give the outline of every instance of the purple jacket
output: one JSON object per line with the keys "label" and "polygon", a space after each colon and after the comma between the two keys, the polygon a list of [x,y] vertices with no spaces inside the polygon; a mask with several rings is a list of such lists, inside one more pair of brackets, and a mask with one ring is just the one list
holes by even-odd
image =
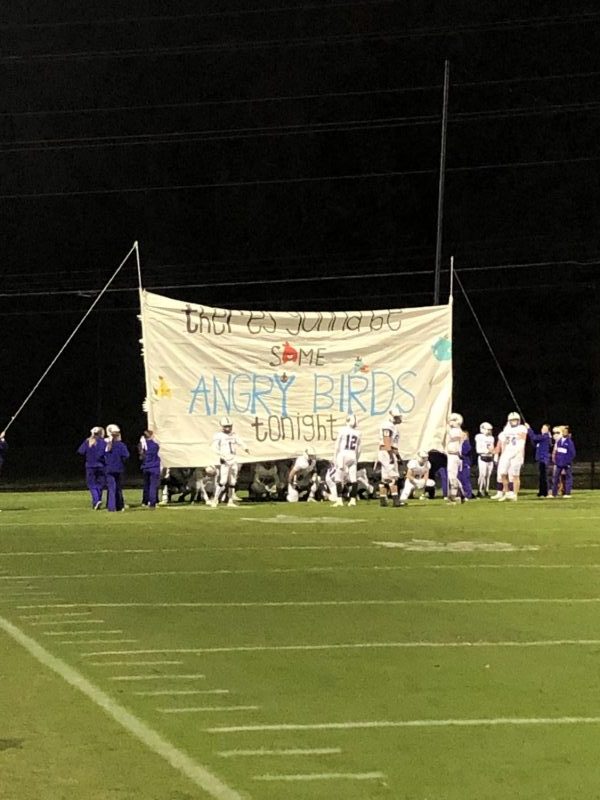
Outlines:
{"label": "purple jacket", "polygon": [[146,439],[146,449],[142,453],[142,462],[141,467],[142,471],[157,474],[161,472],[161,466],[159,454],[159,443],[152,439]]}
{"label": "purple jacket", "polygon": [[553,458],[555,465],[559,467],[565,467],[570,465],[576,456],[576,451],[575,446],[571,437],[563,437],[555,443]]}
{"label": "purple jacket", "polygon": [[104,468],[104,455],[106,444],[103,438],[97,438],[94,445],[90,445],[87,438],[84,440],[76,452],[80,455],[85,456],[85,466],[89,469]]}
{"label": "purple jacket", "polygon": [[528,436],[532,443],[535,444],[535,462],[548,464],[550,460],[551,440],[551,436],[549,432],[536,434],[532,428],[528,428]]}
{"label": "purple jacket", "polygon": [[4,459],[4,455],[6,451],[8,448],[5,440],[4,439],[0,439],[0,467],[2,466]]}
{"label": "purple jacket", "polygon": [[106,449],[104,455],[104,460],[105,468],[107,473],[120,473],[124,472],[125,466],[125,462],[129,457],[129,451],[125,444],[121,441],[113,441],[112,446],[110,450]]}

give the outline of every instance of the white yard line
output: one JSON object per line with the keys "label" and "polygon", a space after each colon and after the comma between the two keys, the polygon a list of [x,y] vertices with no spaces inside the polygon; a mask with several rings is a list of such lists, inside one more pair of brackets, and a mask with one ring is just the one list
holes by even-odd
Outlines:
{"label": "white yard line", "polygon": [[161,608],[165,609],[196,608],[280,608],[368,606],[458,605],[565,604],[600,604],[600,597],[561,597],[555,598],[535,597],[533,598],[440,598],[418,599],[368,599],[289,601],[240,601],[196,602],[127,602],[101,603],[97,602],[21,605],[16,607],[20,610],[38,608],[77,608],[81,607],[100,608]]}
{"label": "white yard line", "polygon": [[128,572],[113,572],[58,574],[40,574],[33,576],[0,575],[0,581],[19,580],[35,578],[42,580],[80,580],[102,578],[122,578],[196,576],[208,577],[213,576],[263,575],[270,574],[301,574],[347,572],[415,572],[431,570],[443,571],[462,570],[481,570],[485,569],[498,570],[599,570],[600,564],[494,564],[476,563],[471,564],[367,565],[319,565],[313,566],[258,569],[175,570]]}
{"label": "white yard line", "polygon": [[28,651],[30,655],[46,668],[50,669],[71,686],[78,690],[152,752],[166,760],[169,764],[215,800],[242,800],[241,795],[223,782],[205,767],[197,762],[119,704],[79,672],[60,659],[56,657],[6,619],[0,617],[0,629]]}
{"label": "white yard line", "polygon": [[132,661],[122,660],[120,661],[110,661],[88,662],[89,666],[142,666],[165,665],[182,665],[184,662],[180,660],[160,660]]}
{"label": "white yard line", "polygon": [[[58,644],[65,645],[97,644],[106,644],[129,643],[134,643],[138,641],[137,639],[133,638],[131,639],[107,639],[81,640],[67,640],[59,641]],[[68,635],[76,635],[76,632],[68,632]],[[67,632],[62,631],[62,635],[67,635]]]}
{"label": "white yard line", "polygon": [[67,617],[86,616],[92,613],[91,611],[83,611],[81,612],[58,612],[41,614],[20,615],[20,619],[24,620],[37,619],[47,619],[50,617]]}
{"label": "white yard line", "polygon": [[257,705],[238,705],[236,706],[210,706],[192,707],[170,708],[157,708],[156,711],[166,714],[177,714],[203,712],[225,712],[259,710],[261,707]]}
{"label": "white yard line", "polygon": [[[91,630],[77,631],[69,631],[67,635],[73,636],[96,635],[100,632],[96,629],[89,629]],[[62,631],[46,631],[42,632],[44,636],[62,636],[66,635],[66,632]],[[123,633],[123,630],[119,629],[112,630],[104,630],[101,632],[103,636],[106,635],[113,634],[117,635]]]}
{"label": "white yard line", "polygon": [[126,682],[133,681],[156,680],[171,680],[176,679],[189,680],[204,679],[207,677],[203,674],[174,674],[146,675],[128,675],[112,676],[108,678],[108,680]]}
{"label": "white yard line", "polygon": [[600,724],[600,717],[591,717],[567,716],[565,717],[513,718],[484,718],[422,719],[391,721],[387,720],[377,721],[358,721],[296,724],[290,723],[255,725],[221,726],[204,729],[208,732],[220,734],[227,733],[275,731],[324,730],[382,729],[389,728],[420,728],[455,727],[512,726],[526,726]]}
{"label": "white yard line", "polygon": [[105,621],[101,619],[88,619],[78,620],[63,619],[51,621],[39,621],[29,622],[28,624],[33,627],[67,626],[68,625],[86,625],[90,624],[95,625],[100,625],[105,624]]}
{"label": "white yard line", "polygon": [[200,695],[222,695],[229,694],[230,690],[226,689],[211,689],[207,690],[168,690],[146,691],[136,691],[131,694],[139,696],[177,696]]}
{"label": "white yard line", "polygon": [[327,755],[342,754],[342,748],[290,748],[288,749],[257,749],[235,750],[217,751],[216,755],[224,758],[228,758],[250,756],[280,756]]}
{"label": "white yard line", "polygon": [[269,774],[253,776],[254,781],[272,782],[321,781],[326,780],[355,780],[359,781],[372,780],[384,780],[386,776],[381,772],[351,773],[334,772],[330,773],[283,774]]}
{"label": "white yard line", "polygon": [[600,639],[559,639],[557,640],[511,640],[489,641],[410,641],[304,644],[276,645],[247,645],[204,648],[179,648],[95,651],[80,653],[84,658],[111,655],[189,654],[213,654],[239,652],[309,651],[317,651],[363,649],[464,648],[468,649],[479,648],[511,648],[578,646],[600,646]]}

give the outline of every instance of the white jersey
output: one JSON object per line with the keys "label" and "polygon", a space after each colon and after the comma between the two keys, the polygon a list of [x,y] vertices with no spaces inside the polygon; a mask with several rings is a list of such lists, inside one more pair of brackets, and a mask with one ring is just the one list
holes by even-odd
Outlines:
{"label": "white jersey", "polygon": [[489,434],[477,433],[474,438],[476,452],[478,456],[485,455],[493,455],[495,441],[493,435]]}
{"label": "white jersey", "polygon": [[228,434],[222,431],[214,433],[212,445],[213,450],[221,460],[229,464],[235,463],[237,451],[239,447],[245,450],[245,445],[242,439],[232,432]]}
{"label": "white jersey", "polygon": [[380,439],[379,443],[380,447],[384,447],[385,440],[388,436],[391,441],[391,445],[394,450],[398,450],[399,446],[399,440],[400,436],[398,427],[391,421],[387,421],[382,424],[380,428]]}
{"label": "white jersey", "polygon": [[462,428],[458,427],[448,427],[446,437],[446,451],[447,455],[460,455],[464,434]]}
{"label": "white jersey", "polygon": [[507,424],[498,438],[502,444],[502,452],[514,454],[523,454],[524,452],[528,429],[525,425],[521,424],[514,426]]}
{"label": "white jersey", "polygon": [[337,437],[334,456],[334,462],[341,458],[350,457],[357,461],[359,457],[361,442],[361,434],[359,430],[348,425],[344,425],[340,430]]}
{"label": "white jersey", "polygon": [[412,479],[419,480],[423,479],[428,473],[431,467],[429,460],[422,464],[416,459],[410,459],[407,465],[407,471],[412,472]]}

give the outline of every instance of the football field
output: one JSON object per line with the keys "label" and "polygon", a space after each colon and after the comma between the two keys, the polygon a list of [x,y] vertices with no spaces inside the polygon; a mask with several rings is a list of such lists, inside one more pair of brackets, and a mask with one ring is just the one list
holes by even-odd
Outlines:
{"label": "football field", "polygon": [[176,505],[150,511],[137,507],[139,492],[126,493],[132,507],[119,514],[89,511],[87,492],[0,494],[0,799],[7,800],[200,800],[205,798],[271,800],[563,800],[600,798],[600,493],[578,492],[571,500],[544,501],[527,492],[515,503],[480,500],[453,507],[437,500],[392,509],[361,501],[356,508],[332,508],[325,504],[244,504],[237,509]]}

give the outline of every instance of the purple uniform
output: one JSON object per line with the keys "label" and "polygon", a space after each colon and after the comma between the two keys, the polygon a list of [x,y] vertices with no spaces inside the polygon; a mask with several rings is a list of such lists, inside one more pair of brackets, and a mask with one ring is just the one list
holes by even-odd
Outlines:
{"label": "purple uniform", "polygon": [[528,428],[528,437],[535,446],[535,461],[538,465],[539,477],[539,482],[538,497],[546,497],[548,493],[548,467],[550,463],[551,444],[552,444],[551,434],[547,432],[536,434],[532,428]]}
{"label": "purple uniform", "polygon": [[155,440],[151,438],[147,438],[144,443],[142,453],[142,463],[141,467],[144,478],[142,500],[142,504],[152,508],[156,506],[158,495],[158,490],[160,481],[161,465],[159,454],[159,443]]}
{"label": "purple uniform", "polygon": [[84,440],[76,452],[85,457],[86,484],[90,492],[92,505],[93,509],[99,507],[102,499],[102,493],[105,483],[105,475],[104,456],[106,444],[103,438],[97,437],[91,437]]}
{"label": "purple uniform", "polygon": [[458,474],[458,479],[462,487],[464,496],[469,500],[473,497],[470,472],[471,466],[471,458],[470,454],[472,449],[471,444],[467,437],[462,443],[461,448],[461,465]]}
{"label": "purple uniform", "polygon": [[129,452],[125,444],[119,440],[113,440],[107,444],[104,456],[104,460],[106,473],[106,483],[108,491],[108,500],[107,507],[108,511],[121,511],[124,507],[124,502],[121,483],[122,475],[125,469],[125,463],[129,457]]}
{"label": "purple uniform", "polygon": [[571,496],[573,482],[572,471],[572,463],[576,455],[576,451],[574,443],[570,436],[563,436],[555,442],[553,453],[553,459],[554,463],[552,493],[555,498],[557,495],[561,477],[564,476],[564,496]]}

